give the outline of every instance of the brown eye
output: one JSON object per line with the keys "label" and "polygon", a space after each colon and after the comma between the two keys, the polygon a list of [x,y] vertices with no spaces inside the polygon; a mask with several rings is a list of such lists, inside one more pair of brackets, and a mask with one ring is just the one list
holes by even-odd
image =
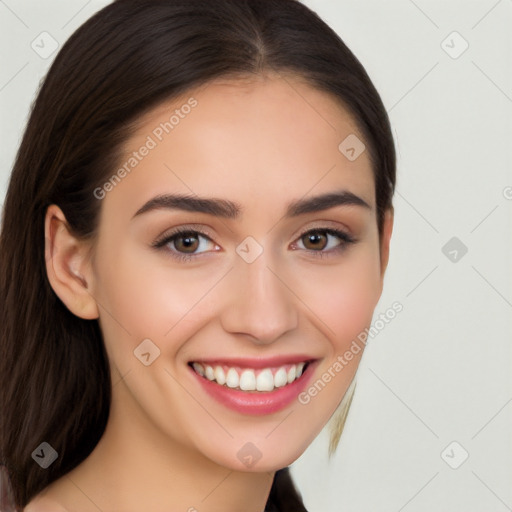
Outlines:
{"label": "brown eye", "polygon": [[319,231],[310,231],[309,233],[305,234],[302,238],[305,248],[309,250],[323,250],[326,246],[328,241],[325,232]]}
{"label": "brown eye", "polygon": [[172,232],[155,241],[152,246],[160,250],[165,250],[166,253],[179,260],[189,261],[198,257],[203,253],[215,251],[220,249],[213,241],[207,233],[192,229],[177,229]]}
{"label": "brown eye", "polygon": [[199,237],[192,233],[188,233],[182,234],[174,237],[173,242],[174,246],[178,251],[188,253],[194,253],[197,249],[199,245]]}
{"label": "brown eye", "polygon": [[310,255],[321,257],[338,254],[345,250],[350,244],[354,244],[356,240],[353,236],[343,231],[331,228],[317,228],[304,232],[298,239],[298,244],[299,248],[309,252]]}

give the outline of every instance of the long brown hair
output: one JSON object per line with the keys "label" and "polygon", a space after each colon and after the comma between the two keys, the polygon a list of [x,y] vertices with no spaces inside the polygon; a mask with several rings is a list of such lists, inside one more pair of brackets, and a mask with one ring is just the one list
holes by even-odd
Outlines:
{"label": "long brown hair", "polygon": [[[328,93],[349,110],[363,135],[371,159],[375,182],[378,227],[381,235],[385,211],[391,207],[395,183],[395,149],[386,109],[363,66],[337,35],[312,10],[295,0],[117,0],[94,15],[68,39],[55,59],[36,97],[12,172],[4,204],[0,243],[0,460],[9,474],[16,506],[21,508],[45,487],[75,467],[88,456],[102,436],[108,418],[111,395],[109,367],[98,320],[84,320],[73,315],[56,296],[49,283],[45,266],[44,216],[50,203],[59,205],[76,237],[93,238],[97,229],[101,203],[93,193],[116,170],[122,145],[131,134],[135,121],[151,108],[215,78],[252,76],[268,71],[295,73],[317,89]],[[40,442],[48,442],[58,453],[58,459],[44,470],[30,456]],[[290,504],[294,491],[289,484]],[[279,496],[279,490],[273,487],[273,496]]]}

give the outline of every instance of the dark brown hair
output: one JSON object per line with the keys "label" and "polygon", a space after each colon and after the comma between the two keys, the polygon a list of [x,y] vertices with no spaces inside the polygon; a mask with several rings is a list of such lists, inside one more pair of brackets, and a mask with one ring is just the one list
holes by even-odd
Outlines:
{"label": "dark brown hair", "polygon": [[[350,111],[362,134],[371,159],[375,182],[378,227],[381,235],[385,210],[391,209],[395,180],[395,149],[387,113],[378,94],[362,65],[337,35],[314,12],[295,0],[117,0],[94,15],[69,38],[55,59],[39,91],[18,152],[5,199],[0,244],[0,462],[8,471],[17,508],[25,506],[38,492],[85,460],[102,436],[108,418],[111,395],[109,368],[98,320],[82,320],[71,313],[53,292],[46,274],[44,246],[44,217],[49,204],[59,205],[76,237],[95,238],[101,204],[92,192],[115,171],[121,148],[141,115],[162,102],[178,96],[194,87],[220,77],[250,77],[270,71],[296,74],[318,90],[324,91]],[[299,510],[300,501],[285,470],[276,478],[268,504],[269,510]],[[44,470],[30,457],[34,449],[45,440],[60,454],[51,466]]]}

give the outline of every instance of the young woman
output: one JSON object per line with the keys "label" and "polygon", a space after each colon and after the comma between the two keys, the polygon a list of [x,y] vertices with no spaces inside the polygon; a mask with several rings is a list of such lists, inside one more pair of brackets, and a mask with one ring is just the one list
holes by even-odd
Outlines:
{"label": "young woman", "polygon": [[36,99],[17,157],[5,200],[0,245],[0,375],[1,403],[0,460],[9,478],[17,511],[150,511],[246,512],[306,510],[287,470],[330,420],[335,420],[331,448],[336,446],[350,402],[363,347],[352,348],[369,324],[381,293],[393,222],[392,198],[395,185],[395,152],[388,117],[378,94],[360,63],[335,33],[308,8],[294,0],[117,0],[96,14],[73,34],[55,59]]}

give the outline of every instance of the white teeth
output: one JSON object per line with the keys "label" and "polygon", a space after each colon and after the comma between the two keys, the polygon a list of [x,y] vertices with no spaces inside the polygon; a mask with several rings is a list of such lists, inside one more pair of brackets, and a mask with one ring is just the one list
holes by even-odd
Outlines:
{"label": "white teeth", "polygon": [[201,364],[194,362],[193,365],[194,370],[200,375],[203,376],[205,375],[203,367]]}
{"label": "white teeth", "polygon": [[214,372],[214,376],[217,383],[222,385],[226,383],[226,378],[225,373],[221,366],[216,366]]}
{"label": "white teeth", "polygon": [[256,375],[257,370],[251,369],[245,369],[239,374],[235,368],[228,368],[227,373],[221,365],[212,366],[195,362],[191,364],[197,373],[211,381],[216,381],[219,385],[224,385],[230,388],[237,388],[244,391],[260,391],[265,392],[272,391],[276,388],[280,388],[292,383],[302,375],[306,362],[291,365],[287,372],[285,365],[279,368],[273,373],[272,369],[268,368],[259,371],[258,375]]}
{"label": "white teeth", "polygon": [[212,381],[215,379],[214,372],[213,368],[210,366],[206,366],[205,369],[205,374],[207,379],[211,381]]}
{"label": "white teeth", "polygon": [[226,376],[226,385],[231,388],[235,388],[239,386],[239,376],[235,369],[233,368],[229,368],[229,369]]}
{"label": "white teeth", "polygon": [[240,377],[240,381],[239,386],[241,390],[247,391],[256,390],[256,379],[255,374],[253,370],[244,370]]}
{"label": "white teeth", "polygon": [[274,388],[274,379],[272,373],[270,369],[265,369],[260,372],[256,380],[257,385],[256,388],[259,391],[272,391]]}
{"label": "white teeth", "polygon": [[274,377],[274,383],[275,387],[282,387],[287,384],[287,373],[285,369],[283,368],[279,368]]}
{"label": "white teeth", "polygon": [[296,367],[294,364],[289,370],[287,376],[287,382],[290,383],[294,381],[296,377]]}

